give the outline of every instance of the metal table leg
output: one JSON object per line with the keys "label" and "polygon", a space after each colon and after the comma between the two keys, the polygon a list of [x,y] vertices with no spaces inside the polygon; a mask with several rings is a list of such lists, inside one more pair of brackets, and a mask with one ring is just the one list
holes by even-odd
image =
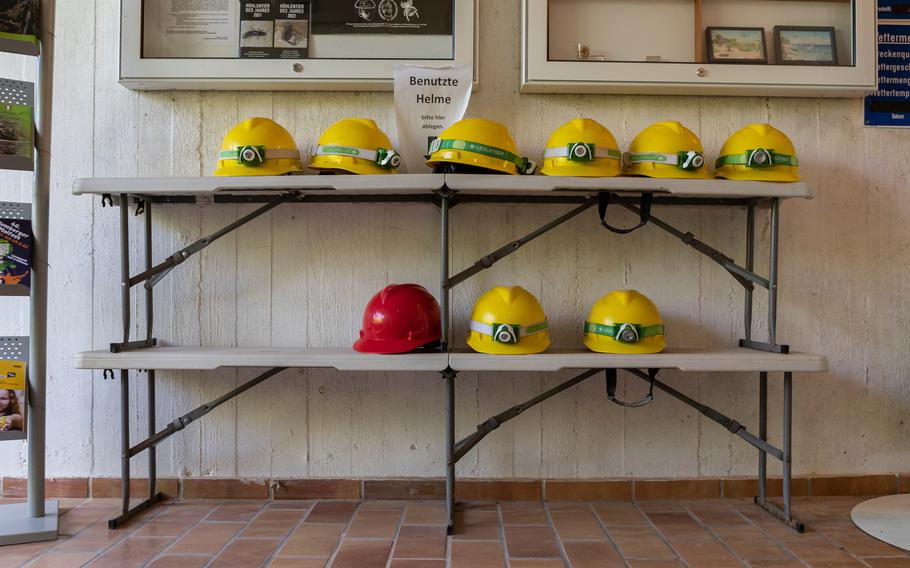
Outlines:
{"label": "metal table leg", "polygon": [[[759,398],[759,438],[763,441],[767,441],[767,400],[768,374],[765,372],[760,373]],[[759,486],[759,498],[762,504],[766,502],[767,468],[767,453],[759,449],[759,470],[758,474]]]}
{"label": "metal table leg", "polygon": [[783,411],[783,467],[783,494],[784,514],[787,519],[792,522],[791,507],[791,486],[792,446],[791,442],[792,424],[792,373],[788,372],[784,374]]}
{"label": "metal table leg", "polygon": [[445,403],[445,414],[446,422],[445,426],[446,444],[446,496],[447,518],[447,534],[454,534],[455,490],[455,468],[456,464],[455,451],[455,381],[458,374],[450,368],[443,372],[446,392]]}

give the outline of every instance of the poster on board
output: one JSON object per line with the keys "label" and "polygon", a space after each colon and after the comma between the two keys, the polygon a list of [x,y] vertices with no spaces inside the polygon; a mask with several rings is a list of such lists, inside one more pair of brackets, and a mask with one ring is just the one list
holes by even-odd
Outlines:
{"label": "poster on board", "polygon": [[350,34],[392,34],[453,35],[454,0],[312,0],[313,20],[313,34],[337,35]]}
{"label": "poster on board", "polygon": [[239,42],[239,25],[240,3],[236,0],[196,0],[189,2],[182,0],[156,0],[143,2],[143,58],[236,58]]}
{"label": "poster on board", "polygon": [[867,127],[910,127],[910,1],[878,0],[879,19],[877,29],[878,69],[878,90],[865,98],[864,122]]}

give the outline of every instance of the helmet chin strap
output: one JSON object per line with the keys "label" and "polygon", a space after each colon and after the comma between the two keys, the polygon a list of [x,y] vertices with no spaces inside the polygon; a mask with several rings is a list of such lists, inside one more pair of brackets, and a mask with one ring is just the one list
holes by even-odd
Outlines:
{"label": "helmet chin strap", "polygon": [[605,369],[606,379],[606,383],[608,400],[620,406],[627,408],[638,408],[643,407],[651,403],[654,399],[653,394],[654,382],[659,371],[656,369],[649,369],[648,374],[650,381],[649,393],[640,401],[632,403],[625,402],[620,400],[616,397],[616,393],[618,378],[618,373],[617,369]]}
{"label": "helmet chin strap", "polygon": [[607,223],[606,218],[606,213],[612,199],[612,193],[606,192],[602,192],[598,194],[598,208],[602,226],[614,233],[619,234],[629,234],[647,225],[650,220],[653,197],[653,193],[642,193],[640,205],[640,221],[638,225],[628,229],[617,228]]}

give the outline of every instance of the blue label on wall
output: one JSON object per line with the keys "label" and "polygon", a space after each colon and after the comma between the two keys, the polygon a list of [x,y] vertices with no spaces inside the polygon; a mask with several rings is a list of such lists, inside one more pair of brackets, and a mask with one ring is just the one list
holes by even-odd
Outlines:
{"label": "blue label on wall", "polygon": [[[865,99],[865,125],[872,126],[910,127],[910,20],[907,24],[897,23],[878,23],[878,90]],[[883,6],[895,7],[904,3],[893,1],[879,0],[879,10]]]}
{"label": "blue label on wall", "polygon": [[881,20],[896,20],[905,19],[910,20],[910,0],[878,0],[878,18]]}

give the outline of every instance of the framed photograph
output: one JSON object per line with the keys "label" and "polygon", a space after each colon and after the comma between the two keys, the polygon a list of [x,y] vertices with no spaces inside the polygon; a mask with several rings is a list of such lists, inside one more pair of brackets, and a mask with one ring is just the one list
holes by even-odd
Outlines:
{"label": "framed photograph", "polygon": [[778,64],[787,65],[838,65],[835,27],[774,26],[776,56]]}
{"label": "framed photograph", "polygon": [[768,62],[764,28],[744,28],[708,27],[706,31],[707,39],[707,52],[708,62],[715,63],[764,64]]}

